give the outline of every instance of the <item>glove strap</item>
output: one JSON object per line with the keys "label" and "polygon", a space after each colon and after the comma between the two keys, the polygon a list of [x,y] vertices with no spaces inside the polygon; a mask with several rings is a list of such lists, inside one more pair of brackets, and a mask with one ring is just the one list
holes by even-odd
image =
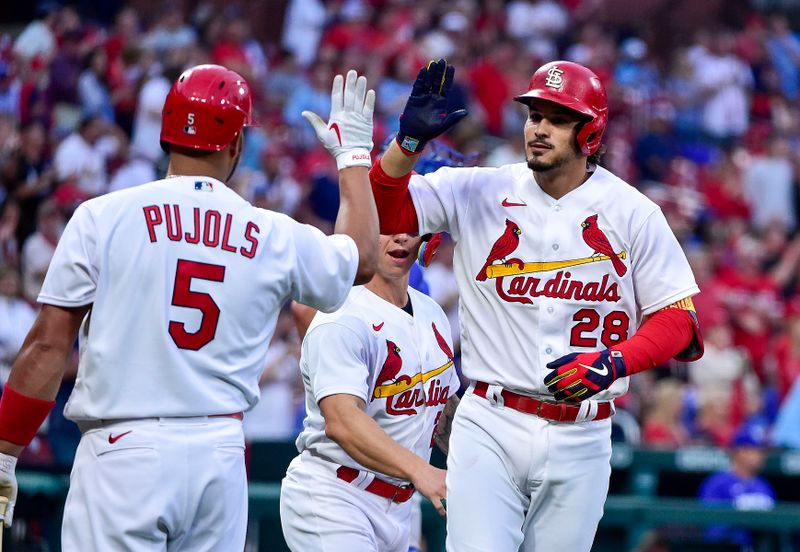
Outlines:
{"label": "glove strap", "polygon": [[49,401],[27,396],[6,385],[0,397],[0,439],[22,446],[28,446],[55,404],[55,401]]}
{"label": "glove strap", "polygon": [[396,136],[396,141],[405,155],[409,156],[420,154],[428,142],[403,134],[401,131]]}
{"label": "glove strap", "polygon": [[366,148],[354,148],[343,151],[336,155],[336,160],[338,171],[349,167],[360,166],[366,167],[368,168],[372,166],[372,161],[370,153]]}

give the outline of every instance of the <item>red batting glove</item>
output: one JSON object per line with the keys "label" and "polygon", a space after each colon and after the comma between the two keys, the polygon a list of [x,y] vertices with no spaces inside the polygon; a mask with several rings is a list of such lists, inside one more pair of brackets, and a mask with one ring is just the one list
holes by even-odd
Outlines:
{"label": "red batting glove", "polygon": [[627,368],[620,351],[608,349],[598,352],[580,353],[571,353],[547,364],[546,367],[553,370],[544,378],[544,383],[557,401],[579,402],[588,398],[609,387],[617,379],[627,375]]}

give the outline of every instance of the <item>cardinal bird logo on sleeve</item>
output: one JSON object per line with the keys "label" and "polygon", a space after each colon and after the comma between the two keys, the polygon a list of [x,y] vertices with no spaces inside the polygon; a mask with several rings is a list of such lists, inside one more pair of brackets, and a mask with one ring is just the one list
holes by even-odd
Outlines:
{"label": "cardinal bird logo on sleeve", "polygon": [[581,225],[583,229],[582,236],[586,244],[594,250],[594,255],[604,255],[609,257],[618,276],[621,277],[627,272],[627,267],[614,251],[606,235],[599,227],[597,223],[598,218],[598,214],[593,214],[585,219]]}
{"label": "cardinal bird logo on sleeve", "polygon": [[487,268],[497,260],[501,260],[506,264],[506,258],[513,253],[518,246],[520,240],[521,230],[516,223],[506,218],[505,223],[506,227],[504,233],[495,242],[487,258],[485,263],[476,276],[476,280],[484,282],[487,278]]}

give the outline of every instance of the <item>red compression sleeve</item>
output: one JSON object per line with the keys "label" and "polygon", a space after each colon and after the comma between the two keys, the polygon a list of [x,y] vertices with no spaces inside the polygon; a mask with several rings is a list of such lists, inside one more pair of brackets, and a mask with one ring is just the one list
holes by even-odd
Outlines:
{"label": "red compression sleeve", "polygon": [[27,446],[31,441],[55,404],[55,401],[49,401],[27,396],[6,385],[0,397],[0,439],[22,446]]}
{"label": "red compression sleeve", "polygon": [[695,340],[697,327],[690,311],[677,308],[668,308],[656,312],[645,322],[631,338],[610,348],[621,352],[629,375],[643,371],[662,364],[686,351]]}
{"label": "red compression sleeve", "polygon": [[379,159],[374,164],[370,172],[370,179],[379,219],[380,234],[387,235],[405,233],[414,234],[418,233],[418,221],[416,211],[408,187],[411,173],[400,177],[391,177],[382,170]]}

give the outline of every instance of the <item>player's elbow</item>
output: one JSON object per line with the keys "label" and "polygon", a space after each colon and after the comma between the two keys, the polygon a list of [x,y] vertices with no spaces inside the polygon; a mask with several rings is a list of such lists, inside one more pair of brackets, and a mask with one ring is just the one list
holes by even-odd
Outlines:
{"label": "player's elbow", "polygon": [[348,425],[339,420],[326,420],[325,431],[326,437],[327,437],[341,446],[345,443],[347,443],[350,432]]}
{"label": "player's elbow", "polygon": [[360,285],[368,283],[373,277],[376,271],[377,265],[377,259],[374,251],[370,251],[360,256],[359,264],[354,282],[355,285]]}

